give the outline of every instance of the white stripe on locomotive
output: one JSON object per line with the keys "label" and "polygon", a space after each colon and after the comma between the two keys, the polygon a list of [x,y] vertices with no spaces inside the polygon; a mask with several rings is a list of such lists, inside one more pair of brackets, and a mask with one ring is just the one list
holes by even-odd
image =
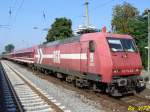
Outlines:
{"label": "white stripe on locomotive", "polygon": [[53,62],[56,63],[60,63],[60,60],[63,59],[78,59],[76,60],[80,59],[83,60],[87,60],[87,54],[85,53],[78,53],[64,54],[60,54],[60,50],[57,50],[53,51],[53,54],[43,54],[42,49],[37,49],[37,55],[34,56],[37,58],[38,58],[37,63],[42,63],[43,59],[53,59]]}

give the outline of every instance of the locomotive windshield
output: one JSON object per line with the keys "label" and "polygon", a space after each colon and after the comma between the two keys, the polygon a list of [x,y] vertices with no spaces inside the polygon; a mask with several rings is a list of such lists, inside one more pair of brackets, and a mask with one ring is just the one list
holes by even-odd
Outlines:
{"label": "locomotive windshield", "polygon": [[136,50],[136,48],[133,40],[131,39],[126,39],[112,38],[108,38],[108,42],[111,49],[111,50],[115,52],[116,50],[116,52],[119,51],[133,52],[137,51]]}

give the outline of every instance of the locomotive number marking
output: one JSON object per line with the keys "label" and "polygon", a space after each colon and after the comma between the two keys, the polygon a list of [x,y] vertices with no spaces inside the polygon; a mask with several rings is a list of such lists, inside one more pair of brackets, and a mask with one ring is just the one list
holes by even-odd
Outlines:
{"label": "locomotive number marking", "polygon": [[60,50],[55,50],[57,51],[53,51],[53,62],[56,63],[60,63]]}
{"label": "locomotive number marking", "polygon": [[90,53],[90,66],[94,66],[94,53]]}

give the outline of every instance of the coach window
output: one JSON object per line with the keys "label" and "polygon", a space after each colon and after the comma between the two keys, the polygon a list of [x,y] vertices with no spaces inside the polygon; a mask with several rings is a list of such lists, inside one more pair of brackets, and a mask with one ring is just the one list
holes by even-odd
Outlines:
{"label": "coach window", "polygon": [[93,40],[89,42],[89,48],[90,52],[95,52],[95,42]]}

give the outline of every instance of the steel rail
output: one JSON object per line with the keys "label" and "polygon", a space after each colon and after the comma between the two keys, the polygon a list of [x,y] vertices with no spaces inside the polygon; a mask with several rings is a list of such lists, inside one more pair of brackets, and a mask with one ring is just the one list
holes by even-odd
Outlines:
{"label": "steel rail", "polygon": [[16,75],[17,73],[17,77],[18,76],[28,85],[33,89],[31,90],[33,90],[46,102],[50,105],[51,105],[52,108],[55,109],[56,112],[63,112],[63,110],[57,106],[57,105],[52,102],[45,96],[40,92],[38,92],[40,91],[36,89],[38,88],[36,88],[31,84],[29,83],[31,82],[29,82],[21,76],[20,77],[20,73],[13,68],[13,67],[6,63],[5,63]]}
{"label": "steel rail", "polygon": [[17,111],[20,112],[24,112],[23,106],[22,105],[13,87],[4,69],[1,63],[0,62],[0,66],[2,67],[2,73],[3,73],[9,88],[13,96],[13,98],[15,102],[17,107]]}

